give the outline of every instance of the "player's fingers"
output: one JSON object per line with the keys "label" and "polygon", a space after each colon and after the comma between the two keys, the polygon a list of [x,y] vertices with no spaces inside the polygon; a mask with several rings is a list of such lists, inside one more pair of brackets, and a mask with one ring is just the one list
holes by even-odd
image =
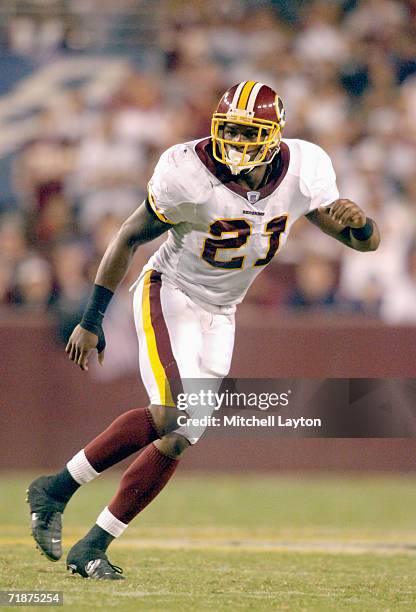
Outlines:
{"label": "player's fingers", "polygon": [[337,211],[344,211],[349,208],[350,208],[352,203],[347,199],[339,199],[336,203],[336,207]]}
{"label": "player's fingers", "polygon": [[75,362],[79,365],[81,360],[84,349],[81,347],[77,347]]}
{"label": "player's fingers", "polygon": [[347,210],[341,215],[340,220],[342,224],[347,225],[348,225],[349,222],[351,222],[354,216],[354,215],[353,211],[349,210]]}
{"label": "player's fingers", "polygon": [[69,355],[69,359],[73,361],[75,361],[76,348],[75,344],[71,344]]}
{"label": "player's fingers", "polygon": [[333,219],[338,221],[340,217],[343,213],[345,211],[345,207],[342,203],[338,201],[331,207],[330,211],[330,215],[331,215]]}
{"label": "player's fingers", "polygon": [[331,205],[330,209],[333,211],[336,211],[339,207],[341,204],[341,200],[337,200]]}
{"label": "player's fingers", "polygon": [[65,352],[68,354],[70,353],[72,346],[72,344],[70,340],[69,340],[65,348]]}
{"label": "player's fingers", "polygon": [[340,211],[339,209],[336,211],[331,215],[333,220],[339,223],[341,223],[341,218],[343,213],[342,208]]}
{"label": "player's fingers", "polygon": [[103,366],[104,362],[104,358],[105,350],[103,350],[99,353],[98,354],[98,360],[100,365]]}
{"label": "player's fingers", "polygon": [[88,369],[88,365],[87,367],[88,361],[89,351],[81,351],[77,362],[81,369],[87,371]]}
{"label": "player's fingers", "polygon": [[76,364],[81,365],[81,363],[83,360],[86,353],[86,351],[82,349],[79,349],[77,352]]}
{"label": "player's fingers", "polygon": [[354,223],[364,224],[365,222],[365,216],[362,211],[356,209],[352,211],[351,212],[351,213],[349,221],[350,224],[356,224]]}
{"label": "player's fingers", "polygon": [[360,213],[356,213],[349,221],[350,226],[351,225],[355,225],[356,224],[362,220],[362,216]]}
{"label": "player's fingers", "polygon": [[73,362],[78,363],[78,361],[80,353],[80,348],[76,346],[75,347]]}
{"label": "player's fingers", "polygon": [[328,214],[331,216],[329,217],[335,218],[337,214],[338,208],[335,204],[328,209]]}

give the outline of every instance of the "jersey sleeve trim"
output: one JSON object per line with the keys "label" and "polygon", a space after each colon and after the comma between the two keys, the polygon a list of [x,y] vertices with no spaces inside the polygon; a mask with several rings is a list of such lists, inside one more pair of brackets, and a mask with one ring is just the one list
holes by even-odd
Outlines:
{"label": "jersey sleeve trim", "polygon": [[153,218],[159,220],[157,221],[161,221],[160,217],[157,215],[154,209],[151,205],[148,196],[145,200],[145,205],[148,212]]}
{"label": "jersey sleeve trim", "polygon": [[157,206],[156,201],[151,189],[150,184],[148,187],[148,195],[147,200],[150,206],[152,211],[157,217],[160,221],[166,224],[173,225],[178,224],[174,222],[165,216]]}

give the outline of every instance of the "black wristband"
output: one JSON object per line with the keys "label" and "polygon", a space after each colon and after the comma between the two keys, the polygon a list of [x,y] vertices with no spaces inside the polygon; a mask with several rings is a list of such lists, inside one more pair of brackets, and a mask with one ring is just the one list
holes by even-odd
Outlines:
{"label": "black wristband", "polygon": [[102,329],[102,323],[105,312],[110,301],[114,294],[112,291],[100,285],[95,284],[92,293],[89,298],[88,302],[81,320],[80,325],[86,330],[99,336]]}
{"label": "black wristband", "polygon": [[369,239],[372,235],[374,230],[374,224],[371,218],[366,218],[366,223],[363,227],[359,228],[350,228],[350,232],[352,236],[356,239],[360,241],[364,241]]}

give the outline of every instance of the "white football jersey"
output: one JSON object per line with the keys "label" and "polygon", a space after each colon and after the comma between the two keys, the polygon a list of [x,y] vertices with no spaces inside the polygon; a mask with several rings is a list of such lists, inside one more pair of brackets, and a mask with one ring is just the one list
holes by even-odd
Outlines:
{"label": "white football jersey", "polygon": [[210,139],[203,139],[173,146],[162,154],[149,183],[148,200],[154,212],[160,220],[174,225],[169,230],[167,239],[145,266],[144,270],[154,269],[162,273],[194,301],[212,312],[231,313],[242,300],[252,282],[284,245],[292,226],[298,218],[321,206],[326,206],[339,198],[335,173],[329,156],[317,145],[298,139],[282,139],[280,154],[274,158],[271,176],[267,185],[255,191],[248,191],[241,187],[225,166],[214,161],[209,153],[211,145]]}

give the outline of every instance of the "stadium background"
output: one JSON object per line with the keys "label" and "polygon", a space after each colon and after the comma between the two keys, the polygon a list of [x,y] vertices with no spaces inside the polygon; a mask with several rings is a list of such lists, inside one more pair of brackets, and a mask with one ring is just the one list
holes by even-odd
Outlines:
{"label": "stadium background", "polygon": [[[414,405],[416,370],[416,177],[416,2],[412,0],[200,0],[2,0],[0,7],[0,465],[0,589],[61,590],[71,610],[271,610],[412,611],[416,606],[415,464]],[[111,560],[125,569],[128,580],[116,585],[70,578],[63,562],[52,565],[38,556],[28,532],[28,507],[23,503],[25,487],[36,474],[58,467],[124,409],[144,405],[146,397],[137,372],[137,349],[128,288],[156,243],[140,248],[129,277],[114,297],[105,323],[108,345],[104,369],[93,365],[87,375],[69,363],[63,351],[65,340],[82,312],[96,268],[108,242],[126,215],[144,198],[146,184],[161,151],[173,143],[209,134],[209,119],[220,94],[232,84],[245,79],[258,79],[276,88],[285,102],[288,120],[285,136],[312,140],[323,146],[333,158],[342,195],[358,201],[379,224],[383,242],[376,253],[356,253],[332,241],[306,222],[297,225],[283,251],[257,280],[237,314],[237,339],[231,374],[240,377],[309,377],[408,378],[402,387],[408,403],[380,404],[374,419],[388,417],[394,438],[332,438],[262,435],[260,429],[227,435],[208,434],[184,458],[173,483],[145,510],[111,549]],[[117,487],[117,469],[81,489],[64,515],[64,552],[88,530]],[[364,385],[371,394],[372,382],[352,382],[350,390]],[[361,421],[360,404],[354,406],[356,421]],[[370,429],[384,431],[373,418]],[[341,414],[337,401],[327,407]]]}
{"label": "stadium background", "polygon": [[[58,466],[121,411],[146,402],[137,371],[137,344],[132,321],[128,288],[157,242],[141,247],[128,277],[112,302],[106,322],[107,346],[105,368],[93,367],[86,376],[68,362],[63,352],[64,343],[83,309],[99,259],[121,222],[144,199],[146,185],[159,154],[171,144],[208,135],[211,115],[221,93],[236,81],[254,78],[277,88],[285,103],[288,121],[284,136],[310,140],[323,146],[333,159],[342,196],[356,200],[379,224],[383,242],[376,253],[358,254],[330,240],[305,221],[297,225],[283,251],[254,284],[238,313],[238,333],[232,375],[244,377],[416,377],[416,350],[416,2],[409,0],[279,1],[139,2],[135,0],[5,0],[0,6],[0,336],[2,349],[0,466],[8,469]],[[247,470],[358,469],[413,470],[414,440],[338,440],[261,438],[257,433],[228,440],[207,437],[183,460],[183,469]]]}

